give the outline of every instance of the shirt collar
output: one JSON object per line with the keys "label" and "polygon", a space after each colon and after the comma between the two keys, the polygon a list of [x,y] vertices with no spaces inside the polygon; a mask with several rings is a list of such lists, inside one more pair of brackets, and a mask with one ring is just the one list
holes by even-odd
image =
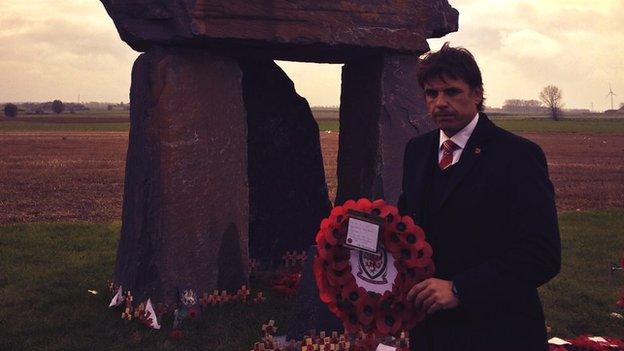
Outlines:
{"label": "shirt collar", "polygon": [[441,130],[439,131],[440,135],[439,140],[439,148],[441,148],[443,143],[447,140],[451,140],[462,149],[464,149],[467,142],[474,130],[477,124],[479,117],[479,113],[477,113],[470,123],[468,123],[465,127],[450,138]]}

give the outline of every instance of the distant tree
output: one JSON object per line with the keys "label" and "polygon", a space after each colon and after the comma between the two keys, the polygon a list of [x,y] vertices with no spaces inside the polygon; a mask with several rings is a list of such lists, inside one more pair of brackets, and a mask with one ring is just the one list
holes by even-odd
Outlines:
{"label": "distant tree", "polygon": [[16,117],[18,110],[18,109],[16,105],[11,103],[7,103],[4,107],[4,114],[8,117],[12,118]]}
{"label": "distant tree", "polygon": [[107,110],[110,111],[114,110],[113,109],[113,105],[111,104],[110,104],[107,106]]}
{"label": "distant tree", "polygon": [[65,108],[63,102],[60,100],[54,100],[52,103],[52,104],[51,108],[54,113],[59,114],[63,112]]}
{"label": "distant tree", "polygon": [[544,105],[550,110],[551,118],[556,121],[559,120],[562,106],[563,108],[562,97],[562,93],[561,89],[553,85],[549,85],[544,87],[539,96]]}
{"label": "distant tree", "polygon": [[502,108],[505,112],[522,113],[538,113],[543,110],[541,101],[535,100],[529,100],[511,99],[507,99],[503,104]]}

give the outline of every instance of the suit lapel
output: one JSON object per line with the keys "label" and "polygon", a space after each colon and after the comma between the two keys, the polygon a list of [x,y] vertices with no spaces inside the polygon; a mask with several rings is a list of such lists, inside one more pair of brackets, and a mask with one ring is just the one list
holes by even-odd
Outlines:
{"label": "suit lapel", "polygon": [[441,209],[452,193],[475,165],[479,162],[482,157],[481,154],[485,148],[484,143],[491,137],[494,126],[484,113],[481,113],[477,124],[464,149],[461,155],[459,162],[452,167],[455,167],[455,173],[449,182],[442,195],[440,201],[437,201],[435,206],[432,210],[436,212]]}

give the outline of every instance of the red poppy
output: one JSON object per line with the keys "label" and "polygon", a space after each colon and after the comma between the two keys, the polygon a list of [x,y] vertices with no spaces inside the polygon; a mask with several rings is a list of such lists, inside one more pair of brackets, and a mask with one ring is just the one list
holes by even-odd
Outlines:
{"label": "red poppy", "polygon": [[356,201],[352,200],[347,200],[342,206],[345,210],[346,211],[355,207],[356,203]]}
{"label": "red poppy", "polygon": [[389,308],[380,308],[377,312],[375,319],[376,326],[378,331],[380,335],[394,335],[398,333],[402,325],[402,321],[400,315],[391,309]]}
{"label": "red poppy", "polygon": [[341,228],[346,223],[347,215],[347,211],[341,206],[336,206],[331,210],[329,218],[329,221],[332,227],[337,228]]}
{"label": "red poppy", "polygon": [[[383,335],[395,334],[408,325],[414,325],[424,317],[424,311],[415,311],[414,307],[405,301],[405,294],[417,283],[432,275],[434,270],[431,246],[426,243],[423,230],[408,216],[401,217],[396,207],[387,205],[382,199],[372,202],[367,199],[360,199],[356,202],[352,200],[347,201],[341,206],[335,207],[328,218],[323,220],[316,238],[318,254],[313,263],[313,269],[321,300],[327,304],[330,310],[342,320],[347,331],[363,330],[368,333]],[[383,218],[386,223],[381,239],[381,246],[395,257],[394,264],[399,274],[393,283],[393,289],[382,296],[372,292],[366,293],[364,289],[357,286],[350,265],[351,251],[343,246],[346,234],[347,212],[350,208]]]}
{"label": "red poppy", "polygon": [[[350,258],[350,251],[344,247],[340,246],[335,246],[328,249],[324,249],[319,252],[319,256],[323,258],[328,264],[323,264],[323,268],[326,269],[332,267],[336,267],[338,264],[344,266],[344,262],[348,263]],[[342,270],[341,268],[337,270]]]}
{"label": "red poppy", "polygon": [[366,291],[364,288],[360,287],[353,281],[353,283],[348,285],[343,288],[344,293],[342,295],[344,299],[348,301],[354,306],[359,305],[364,299],[366,295]]}
{"label": "red poppy", "polygon": [[401,217],[397,208],[396,207],[387,205],[381,209],[380,215],[378,216],[386,220],[387,226],[387,227],[400,221]]}
{"label": "red poppy", "polygon": [[360,324],[366,326],[370,326],[374,320],[375,316],[377,303],[378,303],[379,295],[375,293],[370,292],[365,294],[365,295],[356,308],[357,313]]}
{"label": "red poppy", "polygon": [[433,276],[434,269],[432,264],[431,266],[421,267],[410,267],[405,269],[404,271],[400,272],[402,283],[400,289],[401,293],[406,293],[410,291],[413,286]]}
{"label": "red poppy", "polygon": [[404,232],[398,237],[406,244],[409,245],[422,245],[425,241],[425,236],[424,232],[420,227],[416,225],[412,225]]}
{"label": "red poppy", "polygon": [[358,211],[365,212],[369,213],[371,211],[372,207],[373,206],[371,201],[365,198],[361,198],[356,202],[355,209]]}
{"label": "red poppy", "polygon": [[359,331],[360,327],[358,323],[358,317],[354,310],[346,314],[342,319],[344,328],[347,333],[355,333]]}
{"label": "red poppy", "polygon": [[426,267],[432,262],[431,257],[433,252],[431,247],[427,242],[422,242],[422,244],[412,246],[411,249],[403,249],[401,252],[402,257],[407,267]]}
{"label": "red poppy", "polygon": [[624,289],[620,294],[620,296],[617,302],[616,303],[618,307],[623,308],[624,308]]}
{"label": "red poppy", "polygon": [[188,313],[189,318],[191,319],[195,319],[199,314],[199,313],[198,309],[193,307],[194,308],[189,308]]}
{"label": "red poppy", "polygon": [[371,206],[370,213],[375,216],[380,216],[382,212],[382,210],[386,207],[388,207],[385,201],[381,199],[377,199],[372,202]]}
{"label": "red poppy", "polygon": [[390,229],[396,232],[401,233],[406,231],[414,227],[415,225],[411,217],[407,216],[402,216],[398,221],[394,221],[392,225],[391,224]]}
{"label": "red poppy", "polygon": [[355,280],[354,276],[351,273],[351,268],[349,264],[344,270],[340,271],[335,270],[330,268],[326,270],[327,274],[328,282],[333,286],[337,287],[346,285]]}
{"label": "red poppy", "polygon": [[325,236],[325,240],[332,245],[340,245],[344,243],[346,235],[346,229],[344,226],[341,228],[336,228],[332,226],[331,226],[327,229],[328,233]]}
{"label": "red poppy", "polygon": [[398,232],[391,230],[385,230],[382,237],[383,245],[388,252],[392,253],[396,253],[400,252],[403,247],[403,244],[401,240]]}
{"label": "red poppy", "polygon": [[317,285],[319,289],[319,298],[325,303],[337,302],[338,297],[339,293],[337,289],[328,282],[324,277],[317,281]]}
{"label": "red poppy", "polygon": [[182,331],[179,329],[175,329],[169,334],[169,338],[174,341],[179,341],[179,340],[183,339],[184,335]]}
{"label": "red poppy", "polygon": [[317,243],[317,248],[318,256],[326,260],[331,261],[334,255],[336,250],[341,250],[341,248],[336,245],[333,245],[328,242],[325,237],[322,237]]}

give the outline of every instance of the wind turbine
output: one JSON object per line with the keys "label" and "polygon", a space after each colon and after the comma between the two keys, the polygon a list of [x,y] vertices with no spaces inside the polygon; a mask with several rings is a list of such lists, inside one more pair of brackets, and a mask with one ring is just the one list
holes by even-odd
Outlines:
{"label": "wind turbine", "polygon": [[606,97],[612,96],[611,97],[611,107],[612,111],[614,109],[613,106],[613,96],[615,96],[617,95],[613,93],[611,86],[611,84],[609,84],[610,91],[609,92]]}

